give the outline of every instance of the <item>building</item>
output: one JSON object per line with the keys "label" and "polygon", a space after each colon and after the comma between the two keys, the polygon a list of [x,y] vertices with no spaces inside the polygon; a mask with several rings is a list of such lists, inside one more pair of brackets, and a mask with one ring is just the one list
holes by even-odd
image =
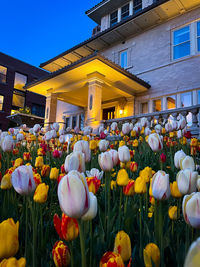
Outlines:
{"label": "building", "polygon": [[103,0],[85,13],[98,24],[93,31],[92,37],[39,66],[50,72],[44,77],[27,85],[27,89],[33,92],[40,92],[47,97],[45,119],[46,124],[56,121],[71,127],[87,125],[98,127],[102,120],[106,120],[142,114],[167,113],[183,108],[192,107],[198,107],[191,114],[195,116],[199,112],[200,96],[200,0],[128,0]]}
{"label": "building", "polygon": [[33,124],[30,122],[38,121],[42,121],[40,117],[44,117],[46,100],[45,96],[34,93],[28,91],[23,88],[27,83],[37,80],[48,73],[43,70],[28,64],[5,54],[0,52],[0,129],[7,130],[11,126],[16,126],[16,123],[14,123],[7,118],[9,116],[17,110],[21,108],[28,107],[30,108],[31,114],[34,116],[27,115],[28,119],[28,124]]}

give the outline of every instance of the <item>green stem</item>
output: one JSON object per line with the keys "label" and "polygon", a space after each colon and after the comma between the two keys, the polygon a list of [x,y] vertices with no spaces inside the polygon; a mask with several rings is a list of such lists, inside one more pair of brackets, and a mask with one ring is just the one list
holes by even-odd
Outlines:
{"label": "green stem", "polygon": [[129,197],[127,196],[125,196],[125,199],[124,212],[125,217],[127,212],[128,201]]}
{"label": "green stem", "polygon": [[82,219],[78,219],[79,233],[80,241],[81,253],[82,265],[80,266],[85,267],[87,266],[86,263],[85,246],[85,240],[84,236],[83,227],[81,220]]}
{"label": "green stem", "polygon": [[26,208],[25,209],[25,258],[28,259],[27,255],[28,241],[28,205],[29,203],[27,198],[26,197],[25,195],[24,198],[24,203]]}
{"label": "green stem", "polygon": [[123,187],[120,186],[120,197],[119,212],[119,218],[118,231],[120,230],[121,226],[121,215],[122,203],[123,191]]}
{"label": "green stem", "polygon": [[71,267],[72,267],[76,266],[74,264],[74,259],[73,246],[73,241],[72,241],[68,243],[70,244],[69,245],[71,257]]}
{"label": "green stem", "polygon": [[40,232],[41,237],[40,235],[41,245],[41,251],[43,248],[43,216],[42,209],[42,205],[40,205],[40,228],[41,234]]}
{"label": "green stem", "polygon": [[188,224],[186,224],[186,239],[185,252],[185,256],[186,256],[189,246],[189,245],[190,239],[189,241],[190,237],[190,228]]}
{"label": "green stem", "polygon": [[110,185],[110,176],[111,178],[110,172],[106,172],[105,175],[105,180],[106,178],[105,184],[106,182],[106,191],[107,195],[106,193],[107,197],[106,195],[107,202],[107,206],[106,205],[105,209],[107,208],[107,215],[106,213],[107,221],[106,227],[107,231],[107,241],[109,240],[108,235],[109,237],[110,221],[110,214],[111,210],[110,203],[110,190],[111,192]]}
{"label": "green stem", "polygon": [[93,246],[93,231],[92,224],[92,220],[89,221],[90,233],[90,252],[89,250],[90,258],[90,267],[93,267],[93,261],[92,263],[93,257],[92,259],[93,254],[92,256],[93,252],[93,248],[92,250]]}
{"label": "green stem", "polygon": [[162,205],[162,201],[159,201],[159,240],[160,246],[161,262],[161,267],[164,267],[164,258],[163,243],[163,218]]}
{"label": "green stem", "polygon": [[36,227],[36,222],[37,224],[36,220],[37,220],[35,212],[35,206],[34,208],[35,204],[34,206],[35,203],[33,203],[30,201],[30,197],[29,199],[30,207],[32,218],[33,231],[32,234],[33,235],[32,238],[33,242],[32,247],[32,267],[36,267],[37,266],[36,261],[36,241],[37,243],[36,234],[37,236]]}
{"label": "green stem", "polygon": [[139,254],[140,252],[140,257],[142,260],[143,251],[143,247],[142,232],[142,208],[143,210],[142,203],[142,194],[140,194],[139,197],[139,205],[140,209],[139,216],[139,223],[140,227],[139,231],[140,235],[140,249]]}

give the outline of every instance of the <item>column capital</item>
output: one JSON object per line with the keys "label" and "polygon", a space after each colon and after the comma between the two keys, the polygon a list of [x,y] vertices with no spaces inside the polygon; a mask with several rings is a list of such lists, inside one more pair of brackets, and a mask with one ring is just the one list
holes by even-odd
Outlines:
{"label": "column capital", "polygon": [[105,77],[104,75],[98,72],[94,72],[87,75],[88,82],[88,85],[93,85],[93,84],[101,86],[103,86]]}

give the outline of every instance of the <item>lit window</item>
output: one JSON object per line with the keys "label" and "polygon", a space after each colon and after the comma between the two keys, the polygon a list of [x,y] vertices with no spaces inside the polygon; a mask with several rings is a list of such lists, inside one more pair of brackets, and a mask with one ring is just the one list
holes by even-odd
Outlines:
{"label": "lit window", "polygon": [[23,108],[24,106],[25,101],[25,97],[24,93],[17,91],[13,91],[13,95],[12,104],[15,108]]}
{"label": "lit window", "polygon": [[127,68],[128,66],[128,59],[127,50],[123,51],[120,53],[120,66],[123,68]]}
{"label": "lit window", "polygon": [[6,67],[0,65],[0,83],[6,83],[6,79],[7,69]]}
{"label": "lit window", "polygon": [[175,109],[176,107],[176,96],[174,95],[170,96],[168,96],[167,99],[167,109]]}
{"label": "lit window", "polygon": [[116,11],[111,14],[110,15],[110,26],[114,26],[118,21],[118,11]]}
{"label": "lit window", "polygon": [[138,12],[138,11],[142,10],[142,0],[134,0],[133,3],[133,14]]}
{"label": "lit window", "polygon": [[122,20],[126,19],[129,15],[129,4],[126,5],[121,8],[121,20]]}
{"label": "lit window", "polygon": [[200,51],[200,21],[198,22],[197,23],[197,50]]}
{"label": "lit window", "polygon": [[155,99],[157,100],[153,100],[153,112],[157,112],[161,111],[161,100],[159,99]]}
{"label": "lit window", "polygon": [[191,92],[185,92],[187,93],[182,93],[181,96],[181,107],[187,107],[192,105],[192,96]]}
{"label": "lit window", "polygon": [[173,36],[173,59],[177,59],[182,57],[190,55],[190,27],[189,25],[187,26],[182,28],[178,30],[174,31]]}
{"label": "lit window", "polygon": [[4,96],[0,95],[0,110],[3,110],[3,108]]}
{"label": "lit window", "polygon": [[15,73],[14,88],[22,90],[25,90],[22,88],[26,85],[27,81],[27,76],[19,73],[17,72]]}
{"label": "lit window", "polygon": [[143,114],[148,113],[148,102],[144,102],[146,103],[142,103],[141,106],[141,113]]}

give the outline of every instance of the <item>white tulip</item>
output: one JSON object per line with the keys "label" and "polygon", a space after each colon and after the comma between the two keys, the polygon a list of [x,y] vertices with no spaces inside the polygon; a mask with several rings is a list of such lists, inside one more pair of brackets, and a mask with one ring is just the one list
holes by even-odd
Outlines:
{"label": "white tulip", "polygon": [[188,169],[188,168],[192,170],[190,171],[194,171],[195,169],[195,165],[194,160],[191,156],[187,156],[185,157],[181,160],[180,165],[181,169]]}
{"label": "white tulip", "polygon": [[108,149],[109,143],[107,140],[103,139],[104,140],[100,140],[99,144],[98,142],[99,150],[102,152],[104,152]]}
{"label": "white tulip", "polygon": [[176,152],[174,156],[174,164],[177,169],[181,168],[180,167],[180,166],[182,159],[183,159],[187,156],[186,155],[183,150],[180,150]]}
{"label": "white tulip", "polygon": [[130,161],[130,152],[128,147],[124,145],[124,146],[119,147],[118,150],[119,160],[122,162],[126,162]]}
{"label": "white tulip", "polygon": [[197,240],[192,243],[187,253],[187,255],[184,263],[184,267],[195,267],[199,266],[200,260],[200,236]]}
{"label": "white tulip", "polygon": [[169,198],[171,193],[170,192],[169,175],[170,174],[167,174],[163,171],[157,171],[159,172],[155,173],[152,179],[152,193],[154,197],[155,198],[159,200],[164,200]]}
{"label": "white tulip", "polygon": [[85,221],[91,220],[96,217],[97,213],[97,199],[95,195],[91,192],[89,192],[90,205],[88,211],[80,218]]}
{"label": "white tulip", "polygon": [[191,169],[186,169],[182,170],[177,173],[176,179],[178,187],[178,188],[181,194],[185,195],[186,194],[191,193],[196,191],[197,183],[198,173],[196,172],[192,172]]}

